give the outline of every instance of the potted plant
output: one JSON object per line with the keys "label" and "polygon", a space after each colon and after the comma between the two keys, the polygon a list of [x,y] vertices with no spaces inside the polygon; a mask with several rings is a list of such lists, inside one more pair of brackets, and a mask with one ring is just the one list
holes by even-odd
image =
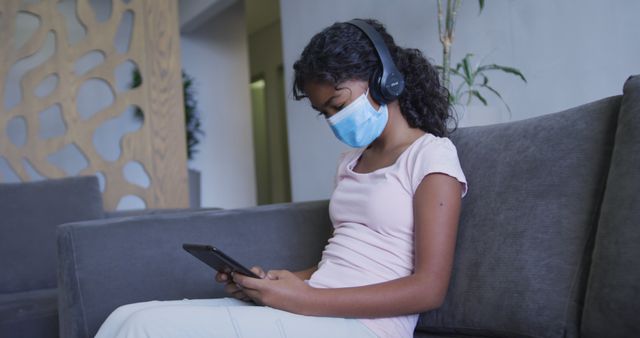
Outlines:
{"label": "potted plant", "polygon": [[[489,105],[482,92],[488,92],[497,96],[505,106],[511,120],[511,110],[499,92],[489,84],[489,78],[487,72],[498,70],[518,77],[526,83],[526,79],[520,70],[511,67],[493,64],[472,63],[473,53],[467,53],[461,61],[457,63],[455,67],[451,67],[451,47],[453,43],[457,11],[460,5],[461,0],[447,0],[446,7],[443,12],[442,0],[438,0],[438,29],[440,42],[443,46],[443,63],[435,67],[440,71],[443,85],[449,90],[450,103],[459,111],[463,113],[463,119],[460,125],[470,125],[481,124],[481,116],[470,116],[468,107],[475,98],[485,106]],[[494,114],[484,121],[499,122],[499,117],[495,110],[484,109],[484,114]],[[455,89],[452,88],[451,75],[457,76],[459,83]],[[483,11],[485,0],[479,0],[479,13]],[[475,107],[476,111],[482,110]]]}

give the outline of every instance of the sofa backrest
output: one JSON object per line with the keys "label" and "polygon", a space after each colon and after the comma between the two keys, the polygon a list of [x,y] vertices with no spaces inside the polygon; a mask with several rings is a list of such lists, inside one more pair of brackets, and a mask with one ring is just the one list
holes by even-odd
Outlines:
{"label": "sofa backrest", "polygon": [[640,250],[640,76],[633,76],[628,79],[625,85],[616,134],[616,140],[598,226],[584,306],[583,318],[581,323],[582,337],[588,338],[605,337],[636,337],[640,335]]}
{"label": "sofa backrest", "polygon": [[103,214],[102,198],[96,176],[81,176],[30,182],[0,184],[0,294],[39,289],[56,288],[56,228],[59,224],[76,221],[101,218]]}
{"label": "sofa backrest", "polygon": [[463,200],[454,268],[445,302],[440,308],[422,314],[417,327],[418,331],[438,333],[457,333],[486,336],[571,337],[578,334],[581,301],[586,282],[586,254],[590,252],[614,142],[614,138],[621,97],[615,96],[556,113],[508,123],[459,129],[451,135],[470,186],[474,187]]}
{"label": "sofa backrest", "polygon": [[198,207],[194,208],[171,208],[149,209],[134,209],[126,210],[104,211],[104,218],[112,218],[127,217],[136,216],[153,215],[157,215],[179,213],[199,212],[204,211],[211,211],[224,210],[223,208],[213,207],[206,207],[204,208]]}

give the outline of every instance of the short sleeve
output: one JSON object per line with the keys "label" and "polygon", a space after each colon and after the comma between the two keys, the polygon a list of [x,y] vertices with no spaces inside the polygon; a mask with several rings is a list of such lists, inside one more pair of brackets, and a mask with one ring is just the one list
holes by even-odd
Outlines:
{"label": "short sleeve", "polygon": [[421,145],[417,150],[412,158],[413,162],[408,164],[412,169],[410,173],[412,193],[414,194],[425,176],[431,173],[443,173],[455,178],[463,185],[461,199],[466,195],[468,188],[466,178],[461,167],[455,145],[447,137],[439,137]]}

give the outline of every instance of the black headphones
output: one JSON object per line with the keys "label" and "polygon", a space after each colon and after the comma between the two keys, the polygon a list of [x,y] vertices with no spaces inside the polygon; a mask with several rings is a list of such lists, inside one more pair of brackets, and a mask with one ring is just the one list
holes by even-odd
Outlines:
{"label": "black headphones", "polygon": [[405,87],[404,78],[397,68],[381,35],[371,26],[361,19],[354,19],[345,23],[353,25],[360,29],[369,39],[373,45],[381,62],[381,67],[377,68],[372,75],[369,82],[369,90],[374,100],[381,104],[386,104],[395,100],[401,95]]}

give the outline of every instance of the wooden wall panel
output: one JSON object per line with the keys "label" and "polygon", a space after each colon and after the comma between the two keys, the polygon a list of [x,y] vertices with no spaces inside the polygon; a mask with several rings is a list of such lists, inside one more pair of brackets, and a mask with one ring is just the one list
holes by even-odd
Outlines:
{"label": "wooden wall panel", "polygon": [[[78,175],[100,173],[106,178],[103,194],[106,210],[114,210],[123,196],[134,195],[144,200],[147,208],[188,207],[188,188],[186,147],[180,60],[177,0],[112,0],[111,17],[99,22],[88,0],[76,0],[77,19],[87,31],[84,39],[70,45],[65,16],[60,12],[57,0],[45,0],[35,3],[25,3],[19,0],[2,0],[0,6],[0,153],[23,182],[32,179],[23,164],[26,159],[43,177],[58,178],[67,175],[64,171],[47,160],[47,156],[70,144],[76,145],[89,164]],[[95,149],[92,139],[97,127],[106,121],[119,116],[132,104],[144,111],[144,122],[138,130],[123,135],[120,156],[114,161],[103,158]],[[12,67],[21,60],[29,57],[42,48],[47,37],[55,35],[55,51],[47,60],[26,72],[20,80],[22,98],[16,106],[4,109],[5,81]],[[95,79],[106,82],[115,97],[112,104],[87,118],[83,118],[77,110],[77,92],[84,82]],[[54,104],[60,105],[66,129],[63,135],[44,140],[38,137],[39,124],[38,113]],[[131,61],[137,65],[143,80],[139,87],[119,92],[116,88],[114,69],[126,61]],[[37,31],[18,49],[14,48],[16,17],[21,12],[37,16],[41,20]],[[114,38],[126,12],[134,14],[129,47],[123,54],[115,48]],[[16,147],[5,131],[10,120],[17,117],[25,118],[27,127],[26,144]],[[127,181],[123,174],[124,165],[133,161],[141,164],[150,181],[149,187],[144,187]],[[84,74],[79,75],[74,72],[74,62],[89,52],[97,50],[104,54],[104,61]],[[50,74],[58,75],[58,83],[54,91],[44,97],[35,96],[34,89]]]}

